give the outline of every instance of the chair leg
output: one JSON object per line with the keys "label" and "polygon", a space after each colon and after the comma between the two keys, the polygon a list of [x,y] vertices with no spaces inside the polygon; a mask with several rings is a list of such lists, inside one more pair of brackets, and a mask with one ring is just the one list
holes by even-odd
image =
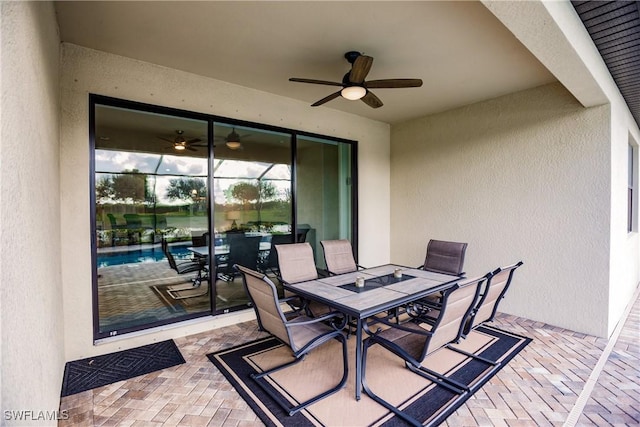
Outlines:
{"label": "chair leg", "polygon": [[452,345],[447,345],[446,347],[451,350],[457,352],[466,356],[480,361],[496,367],[500,365],[501,363],[473,354],[457,348],[450,346]]}
{"label": "chair leg", "polygon": [[[373,392],[368,385],[366,381],[366,364],[368,348],[372,345],[369,337],[365,341],[363,346],[362,363],[362,387],[366,394],[375,401],[394,413],[399,417],[410,425],[416,427],[422,427],[422,423],[402,411]],[[357,383],[355,387],[360,387]]]}
{"label": "chair leg", "polygon": [[429,369],[422,366],[416,367],[406,361],[407,368],[413,372],[439,385],[444,387],[453,392],[457,394],[462,394],[467,392],[471,389],[468,386],[445,376],[439,373]]}
{"label": "chair leg", "polygon": [[343,375],[340,381],[336,386],[317,395],[295,406],[291,406],[279,393],[274,392],[271,388],[259,381],[264,377],[280,370],[294,365],[303,360],[307,353],[299,355],[295,360],[275,367],[267,371],[250,375],[262,389],[284,409],[290,416],[302,410],[308,406],[340,390],[345,386],[348,376],[348,352],[346,338],[340,333],[335,336],[342,343],[343,357]]}

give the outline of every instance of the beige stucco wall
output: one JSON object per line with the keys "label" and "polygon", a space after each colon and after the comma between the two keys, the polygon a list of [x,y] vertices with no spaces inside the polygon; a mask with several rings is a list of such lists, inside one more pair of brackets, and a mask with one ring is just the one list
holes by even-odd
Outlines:
{"label": "beige stucco wall", "polygon": [[[640,141],[640,131],[596,47],[571,3],[567,1],[513,2],[482,0],[484,4],[576,98],[583,106],[590,107],[608,104],[611,108],[610,135],[610,162],[611,196],[609,201],[610,211],[610,249],[609,288],[607,305],[604,310],[608,313],[607,335],[612,333],[638,285],[640,278],[640,237],[637,231],[627,233],[626,223],[627,215],[627,179],[628,175],[627,148],[629,143],[636,144]],[[636,151],[636,166],[639,157]]]}
{"label": "beige stucco wall", "polygon": [[[0,202],[0,342],[0,406],[3,425],[33,425],[38,416],[50,418],[58,408],[64,365],[63,303],[60,267],[59,136],[59,38],[52,4],[43,2],[0,2],[1,18],[1,69]],[[8,415],[5,411],[34,411],[30,414],[23,412],[24,422],[15,422],[13,412]],[[37,425],[56,425],[55,421],[40,421]]]}
{"label": "beige stucco wall", "polygon": [[362,262],[374,265],[389,261],[389,177],[390,173],[389,156],[390,127],[386,124],[324,108],[313,109],[304,103],[187,73],[63,43],[61,93],[62,98],[61,137],[62,250],[63,279],[64,283],[66,358],[72,360],[91,355],[110,352],[172,337],[190,334],[250,318],[252,313],[233,314],[211,318],[158,332],[94,346],[92,337],[90,239],[88,94],[92,93],[290,128],[359,141],[359,172],[362,183],[359,190],[359,204],[361,208],[359,252]]}
{"label": "beige stucco wall", "polygon": [[607,307],[609,296],[609,280],[611,173],[610,106],[585,109],[559,84],[552,84],[394,126],[392,130],[391,177],[391,201],[392,261],[418,266],[423,260],[429,238],[469,242],[465,268],[468,276],[483,274],[499,266],[523,260],[525,264],[518,272],[513,287],[501,306],[501,311],[599,336],[608,335]]}

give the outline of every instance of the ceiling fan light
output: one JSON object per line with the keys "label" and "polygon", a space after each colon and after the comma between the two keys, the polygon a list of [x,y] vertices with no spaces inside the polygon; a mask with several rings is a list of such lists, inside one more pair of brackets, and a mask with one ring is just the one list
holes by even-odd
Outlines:
{"label": "ceiling fan light", "polygon": [[184,150],[186,149],[186,145],[183,143],[178,143],[174,144],[174,149],[180,151]]}
{"label": "ceiling fan light", "polygon": [[366,90],[364,87],[360,86],[349,86],[342,89],[341,94],[343,97],[349,100],[356,100],[360,99],[366,95]]}
{"label": "ceiling fan light", "polygon": [[239,148],[240,148],[241,144],[239,141],[228,141],[227,140],[226,145],[229,149],[235,150]]}

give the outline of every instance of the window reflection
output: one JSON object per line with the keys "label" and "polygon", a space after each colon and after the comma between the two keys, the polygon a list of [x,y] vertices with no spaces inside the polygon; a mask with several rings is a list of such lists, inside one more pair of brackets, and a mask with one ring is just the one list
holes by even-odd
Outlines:
{"label": "window reflection", "polygon": [[98,335],[107,335],[196,315],[209,313],[211,309],[209,290],[207,259],[198,260],[189,249],[194,239],[208,232],[207,185],[208,167],[207,122],[98,105],[95,108],[95,147],[94,151],[97,289],[97,298],[99,313]]}

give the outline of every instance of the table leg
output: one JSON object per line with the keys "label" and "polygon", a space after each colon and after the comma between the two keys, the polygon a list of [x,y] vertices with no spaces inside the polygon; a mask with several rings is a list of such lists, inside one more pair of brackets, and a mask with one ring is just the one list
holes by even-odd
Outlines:
{"label": "table leg", "polygon": [[362,343],[362,319],[358,317],[357,321],[356,336],[356,358],[355,362],[356,372],[355,395],[357,401],[359,401],[361,397],[362,381],[362,350],[363,352]]}

